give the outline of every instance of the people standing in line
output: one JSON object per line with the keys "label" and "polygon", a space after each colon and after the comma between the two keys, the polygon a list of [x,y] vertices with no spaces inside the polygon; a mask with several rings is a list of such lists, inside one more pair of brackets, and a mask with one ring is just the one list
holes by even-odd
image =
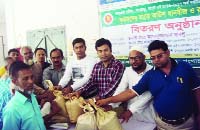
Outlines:
{"label": "people standing in line", "polygon": [[[156,124],[158,130],[180,130],[178,129],[187,130],[196,130],[195,126],[194,115],[194,109],[195,105],[194,100],[195,96],[198,102],[200,95],[198,94],[200,86],[200,81],[192,68],[188,63],[181,61],[177,62],[172,58],[170,58],[170,52],[167,45],[164,41],[156,40],[151,42],[148,48],[154,68],[147,72],[138,83],[138,84],[134,86],[130,89],[126,90],[118,95],[97,101],[97,105],[101,106],[109,103],[113,103],[117,102],[126,101],[138,95],[140,95],[146,91],[150,91],[153,97],[153,105],[156,113],[155,118]],[[197,102],[199,110],[200,103]]]}

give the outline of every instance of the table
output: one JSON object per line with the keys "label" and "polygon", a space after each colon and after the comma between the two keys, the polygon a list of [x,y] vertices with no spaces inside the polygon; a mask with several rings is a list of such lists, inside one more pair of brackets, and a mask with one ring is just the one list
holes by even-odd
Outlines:
{"label": "table", "polygon": [[[156,125],[154,123],[150,123],[133,120],[131,120],[127,123],[122,123],[122,126],[124,130],[153,130],[154,129]],[[75,130],[75,124],[70,125],[70,128],[66,129],[69,130]],[[47,129],[50,130],[65,130],[63,129]]]}

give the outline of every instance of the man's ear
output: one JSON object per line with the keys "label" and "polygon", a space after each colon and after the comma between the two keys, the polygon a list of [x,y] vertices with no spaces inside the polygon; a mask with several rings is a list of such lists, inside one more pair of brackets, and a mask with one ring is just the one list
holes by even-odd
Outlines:
{"label": "man's ear", "polygon": [[17,82],[17,78],[12,78],[12,84],[13,82],[16,86]]}
{"label": "man's ear", "polygon": [[168,50],[167,49],[166,53],[169,57],[170,55],[170,51]]}

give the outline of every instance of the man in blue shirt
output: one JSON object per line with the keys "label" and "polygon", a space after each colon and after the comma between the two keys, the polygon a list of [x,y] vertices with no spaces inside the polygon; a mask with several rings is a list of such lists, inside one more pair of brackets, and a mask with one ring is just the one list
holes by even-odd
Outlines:
{"label": "man in blue shirt", "polygon": [[15,94],[5,107],[3,111],[3,130],[46,130],[43,119],[41,115],[40,109],[34,94],[33,93],[33,86],[34,81],[33,77],[33,73],[29,65],[26,64],[20,61],[19,61],[12,63],[9,70],[10,76],[11,74],[12,81],[17,87],[17,92],[16,90]]}
{"label": "man in blue shirt", "polygon": [[153,96],[154,100],[154,107],[156,115],[155,116],[156,125],[158,130],[194,130],[194,115],[193,117],[194,109],[193,91],[197,99],[199,95],[195,94],[200,86],[200,82],[195,73],[190,65],[185,62],[176,62],[174,59],[170,58],[170,53],[168,49],[168,45],[163,41],[155,40],[148,46],[148,50],[150,54],[153,63],[155,67],[146,73],[139,82],[139,83],[128,90],[123,92],[118,95],[105,99],[97,101],[97,105],[101,106],[113,102],[126,101],[136,96],[141,94],[146,91],[149,90]]}

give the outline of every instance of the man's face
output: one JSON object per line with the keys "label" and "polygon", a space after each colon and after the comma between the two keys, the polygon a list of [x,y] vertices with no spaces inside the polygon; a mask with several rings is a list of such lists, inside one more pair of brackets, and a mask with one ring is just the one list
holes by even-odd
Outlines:
{"label": "man's face", "polygon": [[10,59],[8,59],[6,60],[7,70],[9,70],[10,66],[14,61],[12,58]]}
{"label": "man's face", "polygon": [[106,44],[103,45],[99,47],[97,47],[97,54],[102,62],[106,62],[110,61],[110,60],[112,57],[112,52],[108,45]]}
{"label": "man's face", "polygon": [[142,53],[135,50],[134,50],[130,52],[129,55],[129,62],[133,69],[137,71],[142,69],[142,68],[145,63],[145,57]]}
{"label": "man's face", "polygon": [[36,53],[35,57],[37,62],[45,62],[45,58],[46,54],[43,50],[38,50]]}
{"label": "man's face", "polygon": [[33,85],[34,81],[33,74],[31,69],[25,69],[18,71],[18,76],[15,78],[13,78],[13,83],[22,89],[26,91],[32,91],[33,89]]}
{"label": "man's face", "polygon": [[23,52],[22,56],[23,54],[23,57],[25,60],[26,61],[33,59],[33,54],[32,50],[28,48],[24,48],[22,54]]}
{"label": "man's face", "polygon": [[17,52],[10,52],[9,57],[12,57],[14,61],[18,61],[19,59],[19,53]]}
{"label": "man's face", "polygon": [[154,67],[161,68],[165,68],[169,62],[171,60],[169,58],[170,54],[169,50],[165,51],[162,50],[162,49],[158,49],[156,50],[152,50],[150,53],[150,57],[151,55],[150,59],[151,57],[152,63],[156,66]]}
{"label": "man's face", "polygon": [[55,50],[57,51],[53,51],[51,54],[51,60],[53,64],[54,68],[56,66],[61,66],[62,64],[62,60],[63,58],[60,52],[61,51]]}
{"label": "man's face", "polygon": [[86,50],[86,46],[82,43],[76,43],[73,48],[74,51],[77,56],[77,59],[81,59],[85,57],[86,56],[85,52]]}

